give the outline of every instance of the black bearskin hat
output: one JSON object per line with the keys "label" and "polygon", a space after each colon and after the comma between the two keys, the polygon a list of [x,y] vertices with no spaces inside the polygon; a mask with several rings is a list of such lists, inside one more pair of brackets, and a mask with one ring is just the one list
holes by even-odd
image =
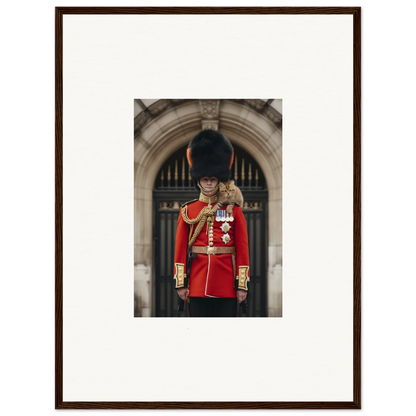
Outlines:
{"label": "black bearskin hat", "polygon": [[214,130],[203,130],[194,137],[188,145],[187,154],[188,162],[191,168],[190,174],[195,186],[202,177],[215,177],[222,181],[228,181],[231,177],[231,171],[230,171],[234,156],[234,150],[229,140],[222,134]]}

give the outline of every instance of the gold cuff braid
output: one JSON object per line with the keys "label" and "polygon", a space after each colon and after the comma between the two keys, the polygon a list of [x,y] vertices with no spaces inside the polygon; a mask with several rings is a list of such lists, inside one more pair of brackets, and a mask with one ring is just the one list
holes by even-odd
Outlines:
{"label": "gold cuff braid", "polygon": [[239,266],[239,273],[237,277],[235,278],[238,280],[238,284],[237,288],[240,289],[244,290],[248,290],[248,288],[247,284],[250,280],[249,276],[248,275],[249,270],[249,266]]}
{"label": "gold cuff braid", "polygon": [[185,283],[186,274],[185,273],[185,268],[184,264],[179,263],[175,263],[175,273],[174,278],[176,281],[175,289],[176,288],[180,288],[184,287]]}

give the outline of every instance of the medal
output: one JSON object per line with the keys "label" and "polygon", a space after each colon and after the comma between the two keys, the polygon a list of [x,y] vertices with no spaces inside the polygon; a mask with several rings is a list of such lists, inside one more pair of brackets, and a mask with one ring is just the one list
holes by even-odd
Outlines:
{"label": "medal", "polygon": [[221,218],[220,220],[220,210],[217,210],[216,213],[216,221],[219,222],[220,222]]}
{"label": "medal", "polygon": [[226,244],[231,240],[231,239],[229,235],[227,234],[229,233],[225,234],[221,237],[225,245]]}
{"label": "medal", "polygon": [[224,215],[225,211],[223,210],[217,210],[216,213],[216,221],[219,222],[225,221],[225,219]]}
{"label": "medal", "polygon": [[225,218],[226,211],[225,210],[221,210],[221,216],[220,220],[223,222],[227,221],[226,220],[226,216]]}
{"label": "medal", "polygon": [[226,233],[231,229],[231,225],[230,227],[229,223],[225,222],[225,224],[224,222],[220,228],[224,233]]}

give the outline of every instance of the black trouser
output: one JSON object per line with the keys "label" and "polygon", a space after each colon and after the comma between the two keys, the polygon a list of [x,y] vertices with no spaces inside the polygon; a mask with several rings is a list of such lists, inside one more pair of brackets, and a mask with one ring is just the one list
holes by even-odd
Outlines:
{"label": "black trouser", "polygon": [[237,300],[236,298],[212,298],[194,297],[190,297],[188,312],[189,317],[237,317],[238,313]]}

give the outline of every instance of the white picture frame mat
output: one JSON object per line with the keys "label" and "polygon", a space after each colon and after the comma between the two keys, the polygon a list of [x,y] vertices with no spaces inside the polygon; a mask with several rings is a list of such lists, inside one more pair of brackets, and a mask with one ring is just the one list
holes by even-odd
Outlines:
{"label": "white picture frame mat", "polygon": [[[63,401],[353,401],[353,19],[351,15],[63,15],[63,97]],[[133,318],[133,312],[133,179],[133,99],[141,98],[258,98],[262,97],[283,99],[283,318],[216,319]]]}

